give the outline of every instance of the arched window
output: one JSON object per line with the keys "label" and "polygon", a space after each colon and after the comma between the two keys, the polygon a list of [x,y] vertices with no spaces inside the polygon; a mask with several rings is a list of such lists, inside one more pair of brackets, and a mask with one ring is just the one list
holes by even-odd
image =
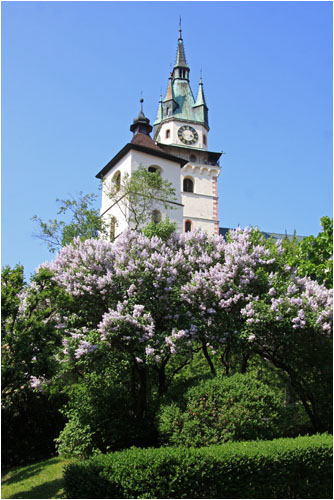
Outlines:
{"label": "arched window", "polygon": [[113,178],[113,183],[115,184],[116,188],[117,192],[118,191],[120,190],[121,180],[121,174],[118,170],[118,172],[116,172]]}
{"label": "arched window", "polygon": [[157,172],[157,173],[161,174],[161,168],[159,166],[155,165],[152,165],[148,167],[148,172],[153,173]]}
{"label": "arched window", "polygon": [[185,232],[191,232],[192,228],[192,222],[190,220],[186,220],[185,223]]}
{"label": "arched window", "polygon": [[206,135],[203,135],[203,143],[206,147],[207,143],[207,139]]}
{"label": "arched window", "polygon": [[165,133],[165,138],[167,138],[165,139],[170,138],[170,129],[167,129]]}
{"label": "arched window", "polygon": [[193,180],[189,178],[185,178],[183,181],[183,190],[184,192],[188,192],[193,193],[194,191],[194,185]]}
{"label": "arched window", "polygon": [[161,214],[159,210],[153,210],[152,213],[152,222],[156,224],[160,222],[161,220]]}

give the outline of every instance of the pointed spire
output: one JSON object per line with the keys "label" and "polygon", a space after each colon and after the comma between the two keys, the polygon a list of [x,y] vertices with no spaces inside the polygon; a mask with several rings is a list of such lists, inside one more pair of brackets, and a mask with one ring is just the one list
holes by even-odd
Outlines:
{"label": "pointed spire", "polygon": [[174,100],[173,83],[172,73],[170,73],[169,79],[168,86],[165,98],[164,97],[164,102],[170,100]]}
{"label": "pointed spire", "polygon": [[158,122],[160,122],[163,118],[163,107],[162,94],[160,90],[160,97],[158,111],[157,116],[155,121]]}
{"label": "pointed spire", "polygon": [[189,80],[189,73],[190,69],[187,65],[184,48],[182,34],[181,23],[181,19],[180,17],[179,28],[179,34],[177,52],[175,65],[174,66],[172,75],[174,80],[176,79]]}
{"label": "pointed spire", "polygon": [[200,79],[199,88],[197,97],[196,101],[195,106],[200,106],[202,105],[207,106],[205,98],[203,86],[202,76],[201,74]]}
{"label": "pointed spire", "polygon": [[179,25],[179,31],[178,46],[177,51],[176,62],[174,68],[179,66],[188,68],[186,61],[184,48],[182,34],[181,22],[181,18],[180,16]]}
{"label": "pointed spire", "polygon": [[197,98],[195,103],[193,107],[194,112],[196,115],[198,121],[203,122],[207,125],[208,125],[208,109],[204,93],[202,77],[202,70],[201,73],[199,87]]}

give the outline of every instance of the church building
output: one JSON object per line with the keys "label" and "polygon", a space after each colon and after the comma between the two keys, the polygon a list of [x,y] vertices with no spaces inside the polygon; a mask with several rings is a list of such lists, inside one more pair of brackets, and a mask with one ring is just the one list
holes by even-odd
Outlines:
{"label": "church building", "polygon": [[102,179],[105,187],[102,192],[101,216],[110,226],[112,236],[118,236],[128,225],[127,218],[123,207],[118,203],[112,204],[107,194],[109,183],[120,185],[125,176],[130,176],[140,167],[159,172],[163,179],[167,179],[175,190],[176,199],[170,202],[170,208],[161,213],[152,207],[151,216],[153,221],[164,219],[166,215],[177,225],[177,231],[181,233],[201,228],[210,235],[219,234],[217,180],[220,173],[219,159],[222,153],[214,152],[208,149],[209,124],[208,119],[208,109],[205,98],[202,79],[201,77],[196,100],[191,90],[189,76],[190,70],[186,60],[181,27],[180,25],[175,66],[169,76],[167,92],[164,99],[160,98],[157,117],[152,127],[148,118],[144,114],[141,98],[141,110],[130,126],[130,130],[133,135],[132,140],[123,147],[95,177]]}

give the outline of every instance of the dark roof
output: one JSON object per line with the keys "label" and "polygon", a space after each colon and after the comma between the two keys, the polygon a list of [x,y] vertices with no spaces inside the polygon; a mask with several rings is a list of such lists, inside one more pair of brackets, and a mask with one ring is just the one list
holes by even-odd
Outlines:
{"label": "dark roof", "polygon": [[125,145],[108,163],[96,176],[96,178],[102,178],[124,157],[130,150],[134,150],[146,153],[155,156],[160,157],[179,164],[181,168],[189,161],[183,159],[167,153],[163,150],[157,146],[151,138],[145,134],[138,133],[133,137],[132,142]]}
{"label": "dark roof", "polygon": [[133,136],[131,143],[150,148],[160,152],[164,152],[152,139],[149,135],[141,133],[138,133]]}
{"label": "dark roof", "polygon": [[[261,232],[265,237],[267,239],[271,238],[275,241],[279,240],[283,240],[287,238],[291,241],[293,238],[295,236],[298,242],[302,241],[306,236],[295,235],[284,234],[280,233],[267,232],[261,231]],[[227,234],[232,228],[226,228],[220,227],[219,230],[219,234],[223,236],[225,238]]]}
{"label": "dark roof", "polygon": [[179,145],[158,143],[158,144],[161,148],[162,149],[167,149],[165,150],[173,149],[177,151],[184,150],[186,150],[188,154],[189,153],[193,153],[195,154],[197,152],[202,153],[206,153],[208,156],[208,165],[217,165],[220,158],[223,153],[222,152],[218,152],[208,151],[204,149],[198,149],[190,148],[187,146],[183,145]]}

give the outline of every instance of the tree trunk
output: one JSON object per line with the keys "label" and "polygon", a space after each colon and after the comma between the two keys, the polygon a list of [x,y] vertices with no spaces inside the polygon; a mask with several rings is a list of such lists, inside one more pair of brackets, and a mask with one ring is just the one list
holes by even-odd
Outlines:
{"label": "tree trunk", "polygon": [[165,365],[163,364],[158,370],[158,397],[161,397],[166,391],[166,380]]}
{"label": "tree trunk", "polygon": [[247,353],[242,356],[241,369],[241,373],[244,374],[246,373],[247,367],[248,362],[250,355],[251,354]]}
{"label": "tree trunk", "polygon": [[227,377],[229,375],[230,367],[230,346],[228,345],[226,345],[226,347],[223,354],[222,353],[221,360],[222,362],[225,367],[225,373]]}
{"label": "tree trunk", "polygon": [[139,367],[137,364],[136,367],[139,378],[138,390],[136,396],[136,402],[135,415],[136,419],[141,420],[145,415],[146,408],[147,404],[147,386],[146,369],[143,367]]}
{"label": "tree trunk", "polygon": [[211,372],[212,375],[216,376],[216,371],[209,354],[207,348],[206,344],[203,340],[202,342],[202,350],[207,361],[209,365]]}
{"label": "tree trunk", "polygon": [[285,371],[289,378],[290,384],[294,391],[300,399],[307,414],[309,418],[313,428],[315,432],[321,432],[323,428],[322,422],[320,420],[316,410],[312,401],[313,398],[309,395],[307,393],[302,384],[302,382],[298,382],[297,377],[294,373],[285,363],[280,360],[276,359],[271,359],[272,363],[277,367]]}

